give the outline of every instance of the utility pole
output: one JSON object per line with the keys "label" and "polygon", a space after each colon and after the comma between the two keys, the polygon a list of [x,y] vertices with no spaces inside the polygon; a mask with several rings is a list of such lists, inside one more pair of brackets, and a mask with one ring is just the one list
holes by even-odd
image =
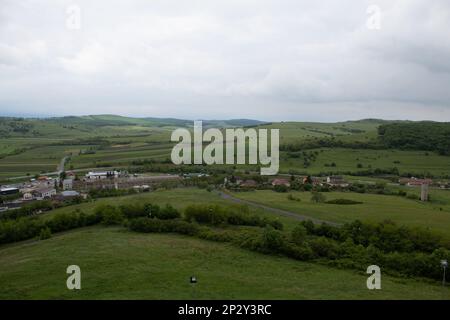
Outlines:
{"label": "utility pole", "polygon": [[195,287],[197,283],[197,278],[195,276],[191,276],[190,279],[190,283],[192,287],[192,298],[194,301],[196,297],[195,294]]}
{"label": "utility pole", "polygon": [[446,283],[446,269],[448,266],[448,261],[446,260],[441,260],[441,266],[442,266],[444,271],[443,272],[443,277],[442,286],[445,287]]}

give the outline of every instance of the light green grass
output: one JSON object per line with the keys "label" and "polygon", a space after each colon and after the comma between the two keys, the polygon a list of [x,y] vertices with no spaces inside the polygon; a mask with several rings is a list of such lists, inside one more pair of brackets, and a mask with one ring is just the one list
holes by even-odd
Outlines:
{"label": "light green grass", "polygon": [[[440,233],[447,239],[450,239],[450,208],[449,204],[438,203],[440,204],[426,203],[397,196],[393,196],[344,192],[335,192],[323,193],[327,200],[338,199],[342,198],[362,202],[364,204],[350,205],[340,205],[321,203],[314,203],[310,201],[311,196],[311,192],[289,192],[295,197],[301,199],[301,201],[293,201],[287,199],[287,193],[279,193],[269,190],[260,191],[233,193],[236,197],[256,202],[273,207],[295,212],[303,215],[324,220],[343,223],[353,221],[357,219],[366,222],[378,222],[388,219],[392,220],[401,225],[425,227]],[[440,198],[450,199],[450,191],[439,191]],[[433,196],[434,192],[433,190],[429,193]],[[442,212],[439,208],[443,208]]]}
{"label": "light green grass", "polygon": [[[93,227],[56,235],[48,240],[26,242],[0,248],[0,299],[207,299],[449,299],[450,290],[444,290],[436,283],[382,276],[382,290],[367,290],[365,270],[359,272],[336,269],[286,258],[259,254],[234,247],[228,244],[211,242],[177,235],[132,233],[120,228]],[[71,291],[66,288],[66,268],[73,263],[81,267],[81,291]],[[188,281],[193,274],[199,279],[194,293]]]}
{"label": "light green grass", "polygon": [[[106,198],[101,198],[91,202],[61,208],[50,211],[42,215],[41,218],[48,219],[54,214],[63,213],[70,213],[78,209],[89,214],[94,212],[96,206],[103,204],[107,204],[119,206],[123,204],[142,203],[152,203],[162,206],[169,204],[182,211],[186,206],[194,204],[210,204],[233,208],[241,205],[227,200],[223,199],[215,192],[209,192],[203,189],[193,188],[177,188],[168,190],[161,189],[156,191],[127,196]],[[287,217],[276,215],[261,209],[249,206],[250,213],[256,214],[273,219],[277,219],[284,224],[286,230],[293,228],[298,221],[292,219]]]}
{"label": "light green grass", "polygon": [[[395,167],[399,169],[400,173],[425,174],[429,173],[440,176],[447,175],[450,171],[450,157],[446,156],[442,156],[432,152],[418,151],[384,150],[353,149],[337,148],[324,148],[320,149],[308,150],[308,152],[317,151],[318,153],[316,160],[312,162],[310,166],[305,169],[303,165],[303,159],[290,158],[283,152],[280,168],[286,172],[291,169],[314,174],[322,172],[355,172],[378,168],[381,169],[391,169]],[[335,167],[325,166],[334,163],[337,165]],[[362,164],[362,168],[357,168],[358,164]]]}

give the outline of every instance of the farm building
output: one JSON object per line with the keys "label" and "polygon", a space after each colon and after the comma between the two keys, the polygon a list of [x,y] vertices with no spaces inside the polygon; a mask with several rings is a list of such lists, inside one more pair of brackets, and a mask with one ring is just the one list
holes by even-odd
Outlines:
{"label": "farm building", "polygon": [[421,179],[413,177],[409,178],[405,178],[399,179],[399,183],[402,185],[413,186],[420,186],[424,184],[429,185],[433,183],[433,180],[431,179]]}
{"label": "farm building", "polygon": [[6,188],[1,188],[0,191],[0,195],[4,196],[7,195],[11,195],[19,193],[19,189],[14,187],[4,187]]}
{"label": "farm building", "polygon": [[72,190],[73,188],[73,179],[64,179],[63,182],[63,190]]}
{"label": "farm building", "polygon": [[86,178],[90,180],[95,180],[111,178],[118,178],[119,176],[119,172],[117,171],[104,171],[102,172],[90,172],[86,174]]}
{"label": "farm building", "polygon": [[331,176],[327,177],[327,184],[331,186],[345,187],[349,186],[349,183],[345,181],[343,177],[341,176]]}
{"label": "farm building", "polygon": [[51,198],[52,196],[56,195],[56,189],[54,188],[45,188],[41,189],[38,189],[34,191],[36,198],[41,199]]}
{"label": "farm building", "polygon": [[289,180],[285,179],[284,179],[278,178],[280,179],[275,179],[271,181],[272,186],[278,186],[282,185],[288,187],[290,187],[290,183]]}

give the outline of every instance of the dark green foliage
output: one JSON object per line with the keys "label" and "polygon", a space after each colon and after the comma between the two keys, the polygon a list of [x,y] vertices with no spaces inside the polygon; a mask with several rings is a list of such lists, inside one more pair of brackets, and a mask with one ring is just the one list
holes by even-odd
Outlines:
{"label": "dark green foliage", "polygon": [[289,194],[287,197],[288,200],[294,201],[301,202],[301,199],[293,196],[292,194]]}
{"label": "dark green foliage", "polygon": [[116,197],[134,194],[138,193],[137,192],[137,191],[133,189],[91,189],[89,192],[89,196],[94,199],[97,198],[112,197]]}
{"label": "dark green foliage", "polygon": [[287,192],[289,188],[285,185],[275,185],[274,187],[274,191],[278,192],[283,193]]}
{"label": "dark green foliage", "polygon": [[379,249],[384,252],[395,252],[393,251],[404,252],[417,251],[430,253],[442,246],[441,238],[427,230],[419,228],[407,228],[403,226],[398,226],[391,221],[385,221],[381,223],[373,224],[363,223],[357,220],[351,223],[346,224],[342,227],[337,227],[325,224],[319,226],[315,225],[310,221],[305,221],[301,223],[306,229],[308,234],[317,236],[321,236],[340,241],[344,241],[350,238],[356,245],[360,245],[367,247],[371,245]]}
{"label": "dark green foliage", "polygon": [[261,217],[257,215],[253,215],[248,212],[248,207],[242,206],[231,208],[226,208],[216,205],[190,205],[185,208],[184,215],[185,219],[190,222],[193,221],[200,223],[204,223],[216,225],[225,224],[238,225],[255,226],[264,227],[268,225],[272,226],[273,228],[281,230],[283,228],[283,224],[279,221]]}
{"label": "dark green foliage", "polygon": [[136,219],[131,220],[129,224],[129,228],[134,231],[141,232],[149,233],[153,232],[155,233],[168,232],[172,232],[189,235],[194,235],[198,233],[200,229],[198,225],[181,220],[162,220],[155,218],[154,219],[150,218],[141,217]]}
{"label": "dark green foliage", "polygon": [[322,203],[326,201],[326,196],[321,193],[316,191],[312,191],[311,194],[311,201],[315,203]]}
{"label": "dark green foliage", "polygon": [[407,122],[386,124],[382,125],[378,128],[379,140],[385,145],[390,148],[424,150],[435,151],[443,155],[450,155],[450,123],[442,123],[436,122],[424,121],[422,122]]}
{"label": "dark green foliage", "polygon": [[126,218],[131,219],[144,216],[147,216],[147,213],[143,204],[136,203],[132,204],[121,205],[119,208],[122,213]]}
{"label": "dark green foliage", "polygon": [[44,227],[46,228],[41,229],[39,236],[40,241],[41,240],[45,240],[51,238],[51,231],[49,227]]}
{"label": "dark green foliage", "polygon": [[146,205],[145,208],[146,211],[150,217],[166,220],[169,219],[176,219],[181,217],[181,215],[179,211],[175,208],[169,204],[166,204],[166,206],[162,208],[156,205]]}
{"label": "dark green foliage", "polygon": [[273,227],[267,226],[264,230],[262,236],[262,242],[263,248],[271,251],[275,251],[279,250],[283,247],[284,243],[284,241],[283,234],[279,231],[274,229]]}
{"label": "dark green foliage", "polygon": [[362,203],[362,202],[352,200],[348,199],[334,199],[332,200],[326,201],[327,204],[347,205],[363,204]]}
{"label": "dark green foliage", "polygon": [[32,215],[37,213],[40,212],[48,211],[54,208],[53,203],[49,200],[45,200],[41,201],[36,201],[15,210],[11,210],[1,214],[0,219],[16,219],[20,217],[23,217]]}
{"label": "dark green foliage", "polygon": [[96,224],[100,222],[100,218],[96,215],[87,215],[81,212],[74,212],[69,214],[63,213],[57,214],[45,221],[36,217],[22,217],[15,220],[10,220],[0,221],[0,243],[8,243],[20,241],[37,237],[40,235],[42,229],[48,228],[51,233],[55,233],[72,229]]}
{"label": "dark green foliage", "polygon": [[121,211],[117,207],[110,205],[103,204],[103,205],[98,206],[96,207],[94,213],[95,211],[96,216],[100,217],[100,220],[102,224],[109,225],[117,225],[122,223],[124,219],[124,217]]}
{"label": "dark green foliage", "polygon": [[321,258],[335,259],[339,257],[340,249],[338,243],[325,237],[318,237],[309,241],[309,244],[315,256]]}
{"label": "dark green foliage", "polygon": [[299,224],[292,230],[291,235],[291,241],[296,244],[299,245],[303,245],[307,238],[307,231],[305,227],[301,224]]}

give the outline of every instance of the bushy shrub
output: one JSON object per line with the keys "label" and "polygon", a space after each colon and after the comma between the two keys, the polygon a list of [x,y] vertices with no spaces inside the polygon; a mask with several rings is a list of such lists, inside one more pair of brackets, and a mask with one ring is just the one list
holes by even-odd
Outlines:
{"label": "bushy shrub", "polygon": [[299,198],[295,197],[291,194],[290,193],[287,197],[288,200],[300,202],[302,200]]}
{"label": "bushy shrub", "polygon": [[126,218],[131,219],[139,217],[146,216],[147,214],[144,205],[136,203],[134,204],[128,204],[122,205],[119,207],[121,212]]}
{"label": "bushy shrub", "polygon": [[262,242],[263,248],[272,251],[277,251],[281,249],[284,245],[284,239],[282,233],[279,231],[270,226],[266,226],[266,227],[263,232],[262,237]]}
{"label": "bushy shrub", "polygon": [[11,210],[1,214],[0,216],[0,220],[13,219],[17,219],[17,218],[29,216],[34,214],[40,212],[48,211],[54,208],[53,203],[49,200],[44,200],[40,201],[36,201],[29,204],[25,205],[20,208],[15,210]]}
{"label": "bushy shrub", "polygon": [[304,220],[306,221],[302,221],[301,223],[305,228],[308,234],[314,234],[315,230],[315,226],[313,222],[310,220]]}
{"label": "bushy shrub", "polygon": [[335,259],[339,256],[339,248],[338,244],[334,241],[324,237],[318,237],[309,241],[309,244],[315,256],[322,258]]}
{"label": "bushy shrub", "polygon": [[362,204],[363,202],[356,201],[348,199],[334,199],[332,200],[326,201],[327,204],[347,205],[349,205]]}
{"label": "bushy shrub", "polygon": [[229,207],[224,208],[216,205],[190,205],[185,208],[184,216],[187,221],[194,221],[200,223],[205,223],[217,225],[224,224],[254,226],[264,227],[267,225],[271,225],[274,229],[283,230],[283,224],[278,220],[273,220],[249,213],[248,207],[242,206],[227,208]]}
{"label": "bushy shrub", "polygon": [[306,243],[302,244],[301,246],[289,243],[286,243],[284,246],[283,251],[287,256],[295,259],[304,261],[313,259],[314,258],[314,254],[310,246]]}
{"label": "bushy shrub", "polygon": [[194,221],[200,223],[209,223],[218,225],[226,221],[226,219],[222,208],[216,205],[190,205],[185,208],[184,214],[186,221]]}
{"label": "bushy shrub", "polygon": [[326,196],[321,193],[316,191],[312,191],[311,194],[311,201],[315,203],[322,203],[326,201]]}
{"label": "bushy shrub", "polygon": [[39,239],[42,240],[48,239],[51,238],[51,231],[49,227],[46,227],[40,230]]}
{"label": "bushy shrub", "polygon": [[96,216],[100,217],[100,220],[102,224],[107,225],[115,225],[123,223],[124,217],[120,209],[114,206],[105,204],[104,204],[97,206],[94,211],[96,215]]}
{"label": "bushy shrub", "polygon": [[232,234],[227,230],[218,231],[205,228],[200,231],[198,235],[199,238],[212,241],[221,242],[230,242],[234,240],[234,238]]}
{"label": "bushy shrub", "polygon": [[274,191],[277,192],[284,193],[288,191],[290,189],[285,185],[275,185],[274,187]]}
{"label": "bushy shrub", "polygon": [[307,236],[307,231],[305,227],[301,224],[299,224],[292,230],[291,235],[291,241],[297,245],[303,245],[306,240]]}
{"label": "bushy shrub", "polygon": [[176,219],[181,217],[181,215],[179,211],[175,208],[169,204],[166,204],[166,206],[159,210],[158,214],[154,215],[156,218],[161,219]]}
{"label": "bushy shrub", "polygon": [[174,232],[182,234],[190,235],[194,235],[198,233],[200,229],[198,225],[181,220],[162,220],[155,218],[154,219],[142,217],[130,221],[129,226],[130,230],[139,232],[152,233]]}
{"label": "bushy shrub", "polygon": [[271,220],[266,219],[264,220],[266,224],[267,225],[268,225],[272,227],[277,230],[283,230],[283,224],[278,220]]}
{"label": "bushy shrub", "polygon": [[9,243],[28,239],[36,237],[44,226],[43,223],[36,218],[27,217],[23,217],[16,220],[6,220],[0,222],[0,243]]}

